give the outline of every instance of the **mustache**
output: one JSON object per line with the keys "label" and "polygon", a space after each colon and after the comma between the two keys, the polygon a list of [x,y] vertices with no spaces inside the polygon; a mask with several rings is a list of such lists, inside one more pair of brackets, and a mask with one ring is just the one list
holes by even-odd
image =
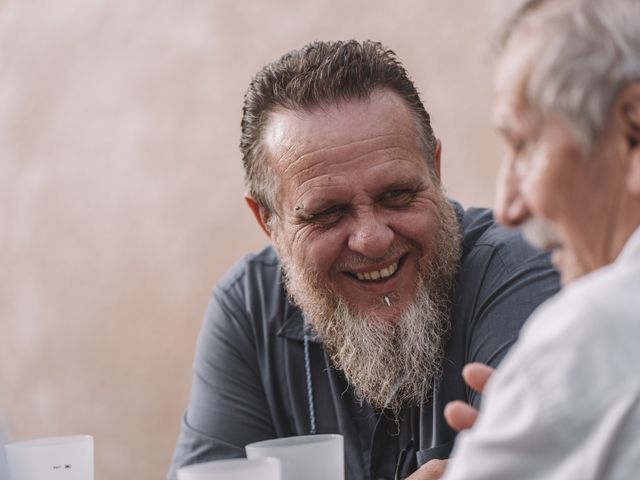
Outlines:
{"label": "mustache", "polygon": [[540,250],[548,250],[558,246],[563,243],[562,239],[558,233],[549,222],[539,217],[532,217],[520,226],[520,230],[525,238],[531,245]]}

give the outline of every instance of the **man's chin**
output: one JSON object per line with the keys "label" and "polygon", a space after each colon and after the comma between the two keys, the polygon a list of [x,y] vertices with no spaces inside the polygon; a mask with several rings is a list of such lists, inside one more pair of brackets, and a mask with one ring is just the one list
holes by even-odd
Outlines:
{"label": "man's chin", "polygon": [[[343,297],[334,297],[338,304],[335,309],[318,310],[308,318],[316,332],[322,338],[336,368],[343,371],[359,400],[366,401],[377,409],[386,409],[397,412],[405,405],[419,403],[428,389],[432,378],[439,372],[444,336],[448,328],[448,301],[437,301],[446,297],[442,292],[434,297],[424,285],[424,280],[419,280],[415,300],[402,308],[402,300],[389,296],[390,307],[382,297],[379,305],[367,305],[363,308],[355,308]],[[443,277],[442,282],[448,283]]]}
{"label": "man's chin", "polygon": [[400,298],[396,295],[390,293],[387,295],[382,295],[374,297],[367,302],[353,302],[343,296],[344,301],[348,305],[350,310],[361,317],[366,319],[371,323],[385,322],[384,323],[396,324],[409,307],[414,302],[413,298],[408,300]]}

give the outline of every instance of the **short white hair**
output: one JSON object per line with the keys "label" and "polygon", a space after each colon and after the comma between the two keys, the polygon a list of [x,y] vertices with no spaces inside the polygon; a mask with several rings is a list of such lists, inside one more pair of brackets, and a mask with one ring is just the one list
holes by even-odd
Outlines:
{"label": "short white hair", "polygon": [[[544,29],[545,43],[535,61],[527,85],[528,101],[544,114],[556,114],[568,121],[578,142],[587,150],[591,148],[594,142],[603,131],[614,101],[622,89],[633,82],[640,81],[640,0],[573,0],[545,15]],[[543,10],[557,0],[505,0],[505,17],[498,31],[497,44],[499,49],[504,48],[520,25],[528,18]]]}

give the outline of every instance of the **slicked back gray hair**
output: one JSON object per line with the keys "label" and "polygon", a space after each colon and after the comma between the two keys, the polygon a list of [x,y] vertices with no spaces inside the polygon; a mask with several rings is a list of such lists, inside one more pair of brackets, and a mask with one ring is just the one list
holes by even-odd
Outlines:
{"label": "slicked back gray hair", "polygon": [[277,213],[277,178],[265,153],[261,140],[270,113],[280,108],[297,111],[308,111],[314,107],[331,105],[344,101],[369,98],[375,90],[387,88],[399,94],[404,100],[416,119],[418,136],[417,140],[423,149],[430,171],[434,173],[434,156],[436,143],[429,117],[413,83],[395,54],[378,42],[366,41],[346,41],[342,42],[315,42],[288,53],[260,70],[253,79],[245,96],[241,126],[242,131],[240,144],[245,172],[245,181],[250,195],[261,205],[273,213]]}
{"label": "slicked back gray hair", "polygon": [[[527,92],[529,102],[546,114],[557,114],[566,119],[573,130],[577,140],[585,150],[590,149],[594,141],[602,132],[614,101],[620,91],[629,84],[640,80],[640,0],[574,0],[565,2],[559,9],[557,3],[552,11],[544,17],[543,33],[545,41],[528,79]],[[540,13],[557,0],[506,0],[508,13],[506,19],[498,33],[497,43],[499,48],[504,48],[518,28],[531,17]]]}

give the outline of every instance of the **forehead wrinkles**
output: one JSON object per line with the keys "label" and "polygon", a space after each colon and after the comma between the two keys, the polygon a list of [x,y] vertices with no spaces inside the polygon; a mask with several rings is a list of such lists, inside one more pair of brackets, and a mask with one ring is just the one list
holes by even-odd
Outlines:
{"label": "forehead wrinkles", "polygon": [[530,137],[534,136],[538,132],[541,125],[542,117],[539,112],[528,103],[517,98],[509,97],[506,96],[497,102],[493,114],[493,123],[498,132],[510,140],[515,141],[523,136]]}
{"label": "forehead wrinkles", "polygon": [[413,157],[417,152],[411,152],[403,140],[399,135],[382,135],[352,142],[341,145],[323,147],[300,154],[294,149],[289,149],[276,162],[283,175],[292,178],[301,178],[305,179],[314,177],[335,169],[341,170],[349,167],[367,157],[371,157],[372,162],[377,159],[388,161]]}
{"label": "forehead wrinkles", "polygon": [[[355,179],[352,172],[345,172],[343,168],[337,168],[331,171],[324,171],[318,175],[299,176],[294,179],[294,191],[298,201],[308,200],[314,198],[314,194],[318,193],[317,197],[330,197],[341,192],[351,195],[355,195],[354,185],[361,186],[364,192],[372,194],[389,184],[382,181],[392,178],[395,185],[406,185],[417,182],[420,173],[414,169],[402,168],[403,159],[396,157],[391,157],[375,164],[363,171]],[[388,173],[393,171],[392,176]],[[424,174],[426,175],[426,165]]]}

